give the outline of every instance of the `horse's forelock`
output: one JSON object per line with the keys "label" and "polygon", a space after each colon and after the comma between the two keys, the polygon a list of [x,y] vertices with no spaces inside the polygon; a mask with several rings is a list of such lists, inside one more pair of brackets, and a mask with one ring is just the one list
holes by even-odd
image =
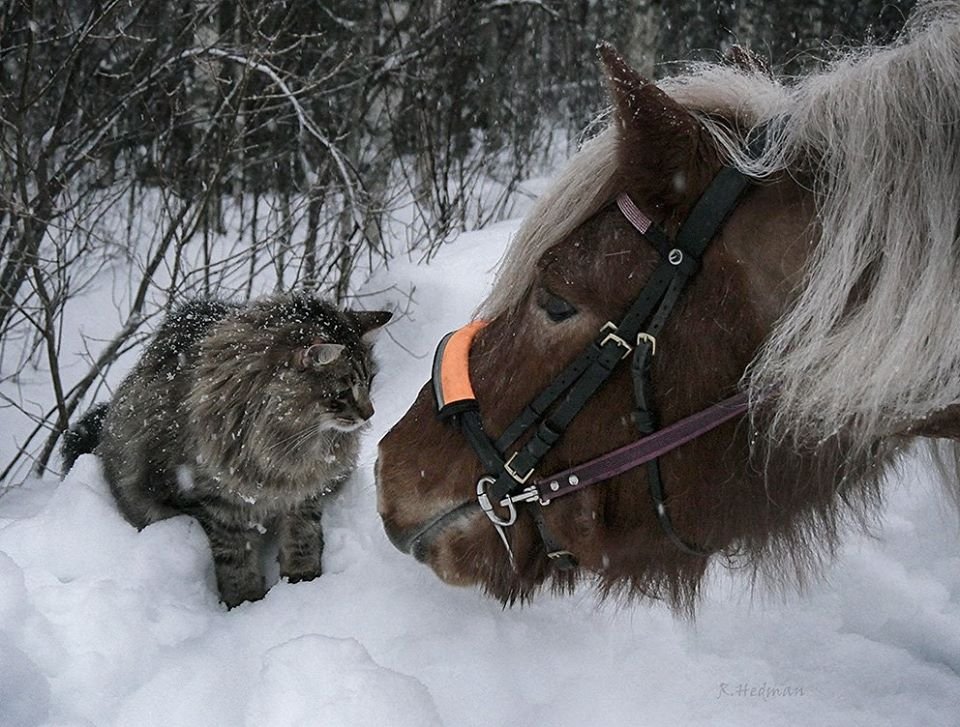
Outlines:
{"label": "horse's forelock", "polygon": [[557,244],[605,205],[615,194],[617,137],[613,128],[608,128],[586,143],[553,180],[550,186],[539,198],[525,218],[499,267],[496,283],[490,296],[481,306],[483,317],[491,318],[506,312],[523,299],[535,276],[537,260],[551,247]]}

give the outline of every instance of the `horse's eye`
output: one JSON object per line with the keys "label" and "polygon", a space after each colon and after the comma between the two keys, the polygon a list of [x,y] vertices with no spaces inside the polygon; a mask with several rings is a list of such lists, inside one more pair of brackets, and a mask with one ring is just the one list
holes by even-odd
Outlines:
{"label": "horse's eye", "polygon": [[577,313],[577,309],[570,303],[564,299],[547,291],[543,291],[540,300],[540,305],[550,319],[554,322],[561,322],[571,317]]}

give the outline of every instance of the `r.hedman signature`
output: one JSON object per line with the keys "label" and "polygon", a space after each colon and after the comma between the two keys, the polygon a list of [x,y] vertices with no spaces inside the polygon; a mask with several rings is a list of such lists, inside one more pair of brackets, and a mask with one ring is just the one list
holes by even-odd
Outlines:
{"label": "r.hedman signature", "polygon": [[760,699],[764,701],[771,699],[790,697],[805,697],[805,689],[801,686],[781,686],[769,685],[765,682],[759,685],[747,683],[732,684],[728,683],[720,683],[718,693],[716,698],[733,697]]}

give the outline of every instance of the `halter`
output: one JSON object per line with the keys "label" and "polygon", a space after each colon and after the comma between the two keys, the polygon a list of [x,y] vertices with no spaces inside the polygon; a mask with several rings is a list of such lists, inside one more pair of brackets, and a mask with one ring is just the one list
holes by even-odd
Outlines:
{"label": "halter", "polygon": [[[479,406],[470,383],[468,361],[473,339],[487,322],[477,320],[443,338],[435,353],[432,383],[439,418],[460,428],[488,473],[477,482],[477,504],[492,522],[514,563],[505,530],[517,520],[517,505],[528,505],[549,557],[561,571],[576,567],[574,555],[560,546],[547,528],[541,510],[554,500],[646,464],[650,493],[657,519],[670,542],[687,555],[706,557],[709,552],[681,538],[671,524],[658,458],[748,411],[747,394],[740,393],[661,429],[652,396],[650,366],[660,332],[691,277],[698,271],[705,249],[752,180],[731,166],[720,170],[690,212],[674,240],[638,209],[626,192],[619,195],[616,202],[622,214],[658,251],[662,259],[620,322],[607,321],[593,341],[521,413],[495,441],[483,429]],[[642,437],[627,445],[563,471],[536,478],[535,470],[599,387],[608,380],[620,362],[630,357],[635,407],[631,417]],[[764,141],[761,133],[751,146]],[[506,514],[496,511],[496,502]]]}

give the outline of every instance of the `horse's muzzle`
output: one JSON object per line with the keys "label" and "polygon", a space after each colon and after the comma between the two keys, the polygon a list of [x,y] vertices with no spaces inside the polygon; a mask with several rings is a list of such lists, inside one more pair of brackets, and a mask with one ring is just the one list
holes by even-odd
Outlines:
{"label": "horse's muzzle", "polygon": [[434,539],[446,529],[480,511],[479,505],[473,500],[469,500],[429,520],[425,523],[420,523],[408,528],[399,528],[392,524],[388,518],[381,516],[385,532],[391,543],[401,552],[412,555],[417,561],[426,562],[427,556]]}

